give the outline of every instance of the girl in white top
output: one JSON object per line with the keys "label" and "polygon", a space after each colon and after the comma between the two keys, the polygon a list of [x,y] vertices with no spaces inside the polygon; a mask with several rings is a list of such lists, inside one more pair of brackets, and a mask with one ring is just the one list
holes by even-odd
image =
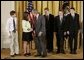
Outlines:
{"label": "girl in white top", "polygon": [[31,25],[29,21],[23,20],[22,23],[23,32],[31,32],[32,30]]}
{"label": "girl in white top", "polygon": [[[33,40],[32,35],[33,28],[32,30],[31,25],[32,24],[30,24],[28,16],[28,12],[24,12],[22,23],[23,34],[22,35],[23,44],[24,52],[24,56],[31,55],[29,45],[30,41]],[[27,47],[27,45],[28,45],[28,46]]]}

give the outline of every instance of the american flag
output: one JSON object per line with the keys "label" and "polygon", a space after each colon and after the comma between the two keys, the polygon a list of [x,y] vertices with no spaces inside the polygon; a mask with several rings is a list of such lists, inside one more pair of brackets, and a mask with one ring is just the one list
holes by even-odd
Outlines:
{"label": "american flag", "polygon": [[69,1],[63,1],[63,8],[62,6],[63,10],[67,7],[65,6],[69,6]]}
{"label": "american flag", "polygon": [[28,1],[28,12],[31,12],[33,8],[33,2],[32,1]]}
{"label": "american flag", "polygon": [[[33,2],[32,1],[28,1],[27,12],[28,10],[30,22],[31,23],[31,27],[34,28],[34,18],[32,13],[33,7]],[[32,40],[31,42],[31,50],[32,48]]]}
{"label": "american flag", "polygon": [[69,1],[62,1],[65,3],[69,3]]}
{"label": "american flag", "polygon": [[32,1],[28,1],[27,12],[28,10],[30,21],[32,28],[34,28],[34,21],[35,21],[34,17],[32,13],[33,7],[33,2]]}

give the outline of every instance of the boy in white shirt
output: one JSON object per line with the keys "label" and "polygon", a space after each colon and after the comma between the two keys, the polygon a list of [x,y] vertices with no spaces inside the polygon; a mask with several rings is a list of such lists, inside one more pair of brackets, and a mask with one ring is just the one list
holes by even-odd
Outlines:
{"label": "boy in white shirt", "polygon": [[19,54],[19,49],[18,40],[17,27],[17,21],[16,23],[17,20],[15,12],[16,13],[15,11],[10,11],[10,16],[7,21],[7,30],[9,34],[10,42],[10,56],[13,57],[14,57],[14,56]]}

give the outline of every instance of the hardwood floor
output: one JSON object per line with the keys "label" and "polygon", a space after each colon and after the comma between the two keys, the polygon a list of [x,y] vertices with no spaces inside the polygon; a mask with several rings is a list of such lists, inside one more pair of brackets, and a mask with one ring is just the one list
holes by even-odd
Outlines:
{"label": "hardwood floor", "polygon": [[51,53],[48,53],[47,57],[41,58],[43,57],[34,57],[35,53],[36,55],[36,50],[34,48],[32,51],[32,55],[27,57],[23,56],[23,54],[19,55],[21,56],[10,57],[9,53],[9,49],[3,49],[1,52],[1,59],[83,59],[83,50],[81,49],[80,48],[77,52],[77,54],[69,54],[69,50],[66,51],[66,54],[56,54],[55,52]]}

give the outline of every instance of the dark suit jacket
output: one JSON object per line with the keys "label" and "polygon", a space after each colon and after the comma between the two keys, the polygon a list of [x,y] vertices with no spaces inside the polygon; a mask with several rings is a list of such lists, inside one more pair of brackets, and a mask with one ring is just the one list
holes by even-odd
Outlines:
{"label": "dark suit jacket", "polygon": [[79,18],[79,14],[75,13],[74,19],[71,15],[70,13],[67,17],[68,23],[69,32],[70,31],[78,31],[80,29]]}
{"label": "dark suit jacket", "polygon": [[47,15],[44,15],[45,19],[45,21],[46,31],[53,32],[54,30],[54,15],[50,14],[49,15],[49,21],[46,16]]}
{"label": "dark suit jacket", "polygon": [[45,30],[46,32],[45,27],[45,20],[44,16],[40,15],[39,14],[37,21],[36,19],[35,27],[35,31],[37,36],[39,32],[42,32],[43,35],[45,35]]}
{"label": "dark suit jacket", "polygon": [[65,29],[65,18],[64,16],[61,24],[60,23],[60,19],[59,15],[55,17],[54,22],[54,31],[57,32],[62,31],[62,33]]}

